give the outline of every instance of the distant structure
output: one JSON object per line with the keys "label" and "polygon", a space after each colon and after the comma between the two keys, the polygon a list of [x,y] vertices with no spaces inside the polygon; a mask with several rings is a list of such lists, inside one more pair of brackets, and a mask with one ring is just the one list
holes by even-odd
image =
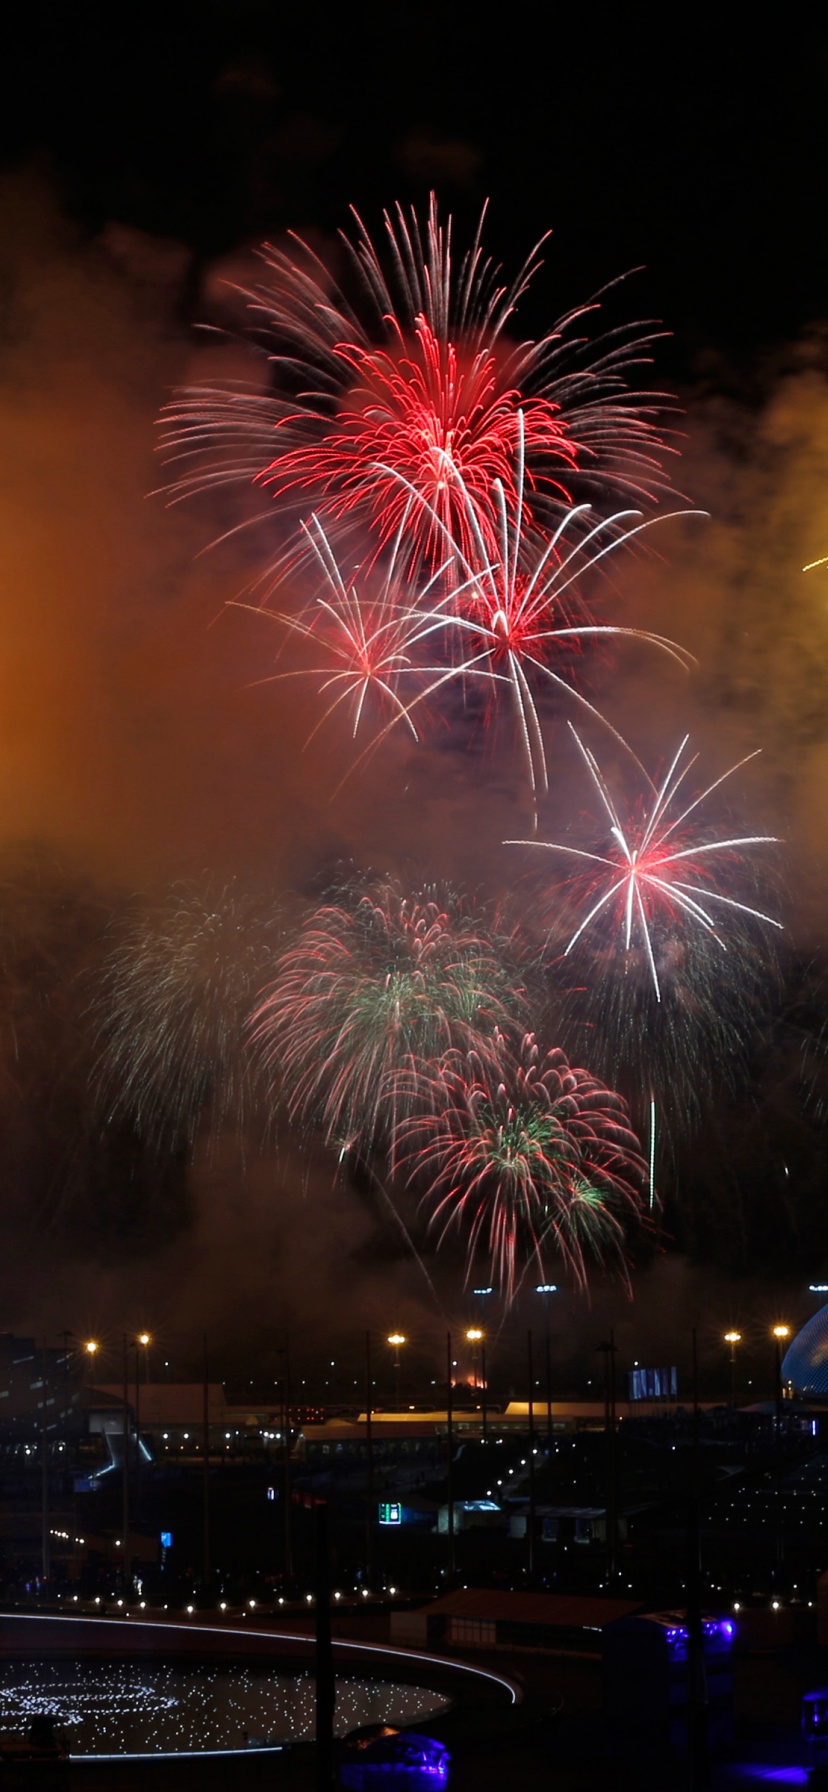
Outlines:
{"label": "distant structure", "polygon": [[820,1308],[795,1336],[782,1362],[781,1373],[783,1384],[789,1384],[796,1397],[828,1397],[828,1303]]}

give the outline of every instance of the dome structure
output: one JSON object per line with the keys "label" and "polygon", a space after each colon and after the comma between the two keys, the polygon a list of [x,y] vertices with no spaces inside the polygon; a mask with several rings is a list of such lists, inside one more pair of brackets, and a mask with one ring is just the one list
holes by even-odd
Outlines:
{"label": "dome structure", "polygon": [[796,1396],[828,1396],[828,1304],[825,1304],[797,1333],[787,1351],[781,1366],[782,1382],[791,1384]]}

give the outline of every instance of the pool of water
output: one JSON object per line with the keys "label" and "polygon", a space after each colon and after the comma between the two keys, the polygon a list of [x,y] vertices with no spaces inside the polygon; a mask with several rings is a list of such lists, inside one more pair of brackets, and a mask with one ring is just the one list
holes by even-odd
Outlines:
{"label": "pool of water", "polygon": [[[64,1733],[72,1756],[201,1752],[242,1748],[255,1744],[287,1745],[314,1736],[315,1679],[310,1672],[286,1672],[240,1666],[222,1667],[86,1660],[45,1662],[7,1661],[0,1663],[0,1732],[25,1733],[34,1716],[49,1714]],[[341,1736],[359,1725],[374,1723],[413,1724],[447,1709],[450,1701],[425,1688],[376,1679],[337,1676],[335,1731]]]}

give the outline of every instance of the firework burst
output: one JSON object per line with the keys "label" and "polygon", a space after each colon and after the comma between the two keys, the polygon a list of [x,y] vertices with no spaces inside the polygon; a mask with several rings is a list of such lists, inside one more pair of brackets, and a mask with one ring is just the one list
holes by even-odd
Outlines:
{"label": "firework burst", "polygon": [[587,910],[563,949],[567,957],[587,933],[607,929],[624,954],[644,954],[656,1001],[661,1002],[660,955],[668,961],[686,937],[726,953],[728,924],[733,920],[757,922],[781,930],[781,921],[721,888],[721,871],[742,863],[747,849],[777,843],[772,836],[756,835],[716,838],[709,824],[697,832],[696,816],[702,805],[733,774],[757,755],[749,754],[688,802],[682,788],[699,755],[685,757],[689,737],[685,737],[658,787],[648,779],[649,795],[638,811],[621,812],[595,757],[569,724],[609,824],[607,846],[602,854],[562,843],[534,840],[508,841],[503,844],[529,846],[582,861],[586,874],[582,881],[582,901]]}
{"label": "firework burst", "polygon": [[100,1108],[109,1122],[128,1119],[153,1146],[192,1142],[208,1114],[213,1131],[229,1126],[242,1133],[262,1106],[267,1085],[248,1045],[245,1023],[256,993],[273,965],[281,929],[274,909],[239,891],[233,882],[225,886],[209,881],[204,885],[177,883],[156,907],[136,913],[123,928],[105,963],[95,1007],[99,1038],[99,1054],[95,1078]]}
{"label": "firework burst", "polygon": [[585,645],[626,638],[658,648],[687,670],[692,657],[668,638],[621,624],[592,622],[584,611],[581,584],[600,567],[608,555],[649,527],[637,511],[590,522],[583,510],[567,511],[548,539],[530,526],[525,505],[525,436],[523,412],[519,413],[512,479],[514,510],[500,481],[493,483],[489,528],[483,533],[473,501],[464,493],[466,529],[474,557],[468,558],[434,513],[434,537],[442,535],[446,559],[419,586],[411,580],[409,523],[424,508],[416,492],[405,486],[406,507],[384,567],[372,558],[346,573],[318,516],[303,526],[324,581],[320,595],[297,616],[268,608],[264,613],[317,647],[328,662],[298,673],[278,673],[273,676],[316,676],[330,699],[322,720],[347,703],[355,737],[370,697],[379,727],[363,752],[368,754],[401,722],[417,740],[420,705],[450,702],[453,687],[462,689],[466,711],[490,723],[505,699],[510,707],[534,804],[548,786],[547,760],[538,707],[541,690],[558,692],[610,727],[576,683],[575,659]]}
{"label": "firework burst", "polygon": [[628,378],[649,356],[653,332],[637,325],[588,342],[581,330],[596,301],[566,314],[540,341],[509,342],[515,310],[540,265],[538,244],[510,286],[481,246],[482,220],[470,252],[454,267],[451,220],[442,225],[433,196],[425,229],[400,207],[383,217],[390,276],[386,280],[382,256],[355,213],[356,235],[341,237],[349,279],[360,295],[353,306],[310,247],[297,237],[291,254],[266,245],[261,252],[266,277],[243,295],[266,362],[269,389],[234,385],[183,390],[167,410],[164,444],[183,470],[170,489],[175,497],[226,485],[261,486],[281,503],[322,509],[336,524],[366,523],[380,545],[394,538],[405,504],[400,476],[426,501],[411,527],[414,555],[422,567],[442,557],[441,529],[472,551],[466,534],[470,504],[485,532],[492,481],[509,489],[519,410],[523,409],[531,487],[538,502],[569,506],[575,498],[624,494],[651,500],[664,488],[660,468],[665,448],[655,421],[664,408],[662,395],[631,392]]}
{"label": "firework burst", "polygon": [[406,1096],[399,1078],[414,1059],[428,1059],[453,1046],[476,1050],[484,1061],[497,1030],[522,1021],[522,996],[511,984],[502,942],[483,918],[452,893],[427,892],[408,898],[390,881],[369,891],[355,891],[351,900],[323,907],[308,917],[297,939],[281,954],[274,981],[253,1015],[253,1035],[286,1092],[291,1119],[321,1126],[327,1140],[345,1151],[386,1143],[393,1116]]}
{"label": "firework burst", "polygon": [[534,803],[548,788],[547,760],[535,693],[545,685],[563,692],[606,726],[610,726],[578,688],[572,671],[565,672],[566,659],[589,641],[628,638],[660,648],[686,670],[693,658],[668,638],[628,626],[596,623],[582,617],[580,585],[610,554],[649,527],[638,513],[622,512],[604,520],[590,521],[587,506],[567,511],[548,538],[533,529],[525,507],[526,468],[523,414],[519,412],[510,499],[499,479],[494,481],[491,496],[491,523],[485,533],[479,524],[476,504],[466,501],[466,532],[472,544],[471,558],[455,543],[454,583],[432,617],[424,609],[420,643],[436,636],[445,640],[457,676],[465,683],[480,682],[487,696],[487,712],[508,692]]}
{"label": "firework burst", "polygon": [[352,736],[356,738],[368,708],[372,709],[381,740],[397,722],[402,722],[415,740],[420,739],[412,715],[424,683],[434,679],[442,684],[446,668],[424,664],[420,644],[441,607],[434,588],[452,564],[447,560],[420,589],[419,599],[426,607],[436,597],[436,607],[423,611],[411,604],[407,593],[405,527],[407,510],[384,566],[359,564],[349,570],[342,567],[320,519],[315,516],[302,526],[323,581],[314,601],[297,614],[241,604],[280,623],[291,634],[316,649],[323,659],[319,665],[271,675],[275,678],[310,677],[322,680],[319,693],[330,700],[308,738],[344,704],[350,712]]}
{"label": "firework burst", "polygon": [[491,1278],[512,1301],[523,1265],[534,1261],[545,1280],[544,1264],[553,1256],[562,1257],[579,1286],[586,1286],[588,1259],[623,1267],[626,1226],[640,1217],[645,1166],[622,1099],[584,1070],[572,1068],[561,1049],[544,1053],[531,1032],[516,1046],[500,1036],[487,1057],[451,1049],[435,1062],[415,1067],[416,1099],[396,1124],[395,1160],[411,1182],[428,1187],[422,1201],[441,1240],[454,1229],[466,1236],[469,1272],[479,1251],[488,1254]]}

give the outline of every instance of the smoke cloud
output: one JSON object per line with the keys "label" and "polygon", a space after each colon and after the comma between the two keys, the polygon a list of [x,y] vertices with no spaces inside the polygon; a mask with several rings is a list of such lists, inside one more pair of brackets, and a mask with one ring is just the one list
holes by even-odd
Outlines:
{"label": "smoke cloud", "polygon": [[[395,735],[332,796],[350,749],[333,722],[307,742],[318,716],[312,681],[276,679],[279,638],[273,621],[242,608],[268,530],[259,523],[204,549],[240,519],[230,505],[167,506],[154,448],[155,416],[174,386],[236,366],[238,351],[210,340],[195,346],[182,321],[185,286],[194,278],[186,249],[113,224],[92,242],[65,220],[45,183],[30,175],[0,184],[0,276],[4,295],[0,357],[0,848],[38,841],[59,877],[91,879],[101,890],[140,891],[206,872],[263,880],[277,893],[315,889],[334,865],[351,863],[412,878],[449,877],[483,889],[509,888],[517,875],[500,842],[526,824],[526,797],[506,732],[469,744],[447,729],[418,750]],[[791,936],[803,950],[826,945],[828,745],[828,569],[800,570],[828,550],[828,393],[822,339],[815,337],[760,373],[761,392],[734,396],[720,368],[689,394],[681,485],[711,516],[650,531],[650,551],[616,566],[605,606],[623,619],[677,638],[697,656],[695,673],[654,662],[650,648],[620,649],[598,675],[599,703],[652,766],[663,763],[689,728],[711,779],[758,746],[730,798],[749,831],[784,834]],[[315,1323],[332,1336],[344,1327],[396,1323],[434,1338],[443,1322],[415,1262],[382,1239],[387,1222],[318,1158],[303,1167],[290,1144],[251,1160],[227,1139],[197,1151],[160,1228],[145,1163],[146,1198],[156,1217],[147,1233],[136,1223],[102,1254],[89,1224],[50,1241],[48,1214],[37,1249],[14,1189],[0,1217],[2,1322],[14,1329],[102,1328],[133,1312],[181,1334],[209,1326],[231,1351],[260,1325]],[[687,1324],[709,1298],[711,1282],[676,1259],[656,1258],[638,1281],[638,1298],[624,1320],[631,1352],[660,1349],[678,1285]],[[559,727],[552,751],[551,828],[588,806],[576,760]],[[600,1291],[568,1332],[580,1344],[624,1304]],[[446,1304],[458,1266],[433,1265]],[[80,1092],[70,1127],[91,1125]],[[203,284],[213,292],[226,269],[208,268]],[[728,1305],[725,1276],[715,1298]]]}

